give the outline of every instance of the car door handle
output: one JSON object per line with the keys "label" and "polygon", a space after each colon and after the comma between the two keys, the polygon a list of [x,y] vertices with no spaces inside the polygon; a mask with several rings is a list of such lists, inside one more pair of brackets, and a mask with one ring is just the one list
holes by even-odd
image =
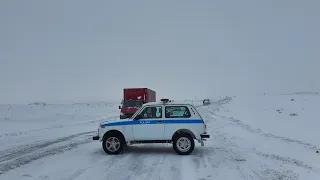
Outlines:
{"label": "car door handle", "polygon": [[158,123],[162,123],[162,120],[157,120]]}

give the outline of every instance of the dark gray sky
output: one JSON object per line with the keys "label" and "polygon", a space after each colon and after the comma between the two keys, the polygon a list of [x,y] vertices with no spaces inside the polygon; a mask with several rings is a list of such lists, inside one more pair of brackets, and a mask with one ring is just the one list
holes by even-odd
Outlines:
{"label": "dark gray sky", "polygon": [[55,102],[96,101],[114,100],[120,102],[123,88],[134,87],[148,87],[157,91],[158,98],[165,97],[177,99],[189,99],[227,95],[258,93],[281,93],[301,91],[320,91],[320,59],[320,23],[320,0],[295,0],[241,1],[237,0],[221,1],[204,0],[200,1],[183,0],[141,1],[111,1],[57,0],[53,1],[33,0],[28,1],[2,0],[0,4],[0,91],[0,103],[27,103],[35,101]]}

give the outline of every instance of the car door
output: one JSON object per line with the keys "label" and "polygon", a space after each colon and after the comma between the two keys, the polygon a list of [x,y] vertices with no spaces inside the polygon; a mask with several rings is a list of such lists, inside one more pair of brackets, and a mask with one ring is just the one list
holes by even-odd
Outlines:
{"label": "car door", "polygon": [[162,105],[159,105],[155,106],[147,106],[138,114],[139,118],[140,119],[136,119],[132,120],[134,121],[132,126],[133,136],[134,140],[163,140],[164,136],[164,125],[162,121],[163,121],[163,107]]}
{"label": "car door", "polygon": [[192,115],[190,112],[190,111],[187,106],[181,105],[169,105],[165,107],[164,111],[165,117],[164,122],[165,120],[165,127],[164,138],[167,139],[171,139],[172,136],[177,130],[182,129],[192,129],[192,127],[194,127],[193,123],[190,122]]}

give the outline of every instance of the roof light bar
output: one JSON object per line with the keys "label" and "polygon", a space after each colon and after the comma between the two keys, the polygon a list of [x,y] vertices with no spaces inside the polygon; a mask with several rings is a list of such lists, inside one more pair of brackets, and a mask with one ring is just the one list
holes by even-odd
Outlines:
{"label": "roof light bar", "polygon": [[165,103],[169,101],[169,99],[163,99],[165,98],[161,99],[160,101]]}

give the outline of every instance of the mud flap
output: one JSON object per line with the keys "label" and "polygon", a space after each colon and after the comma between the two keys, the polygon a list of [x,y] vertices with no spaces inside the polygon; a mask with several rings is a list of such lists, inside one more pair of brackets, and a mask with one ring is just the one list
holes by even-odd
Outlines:
{"label": "mud flap", "polygon": [[204,143],[202,139],[197,141],[202,144],[200,145],[203,146],[204,146]]}

